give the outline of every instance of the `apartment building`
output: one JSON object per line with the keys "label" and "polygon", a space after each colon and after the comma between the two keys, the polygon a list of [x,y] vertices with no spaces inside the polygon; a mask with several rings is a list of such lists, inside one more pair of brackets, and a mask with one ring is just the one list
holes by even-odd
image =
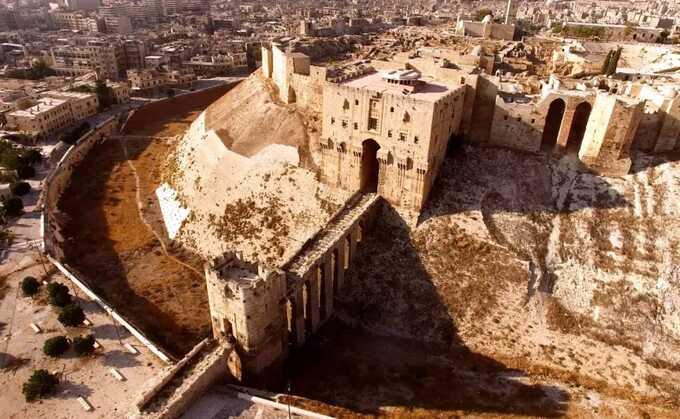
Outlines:
{"label": "apartment building", "polygon": [[141,69],[137,70],[128,70],[127,73],[128,80],[130,84],[132,93],[138,93],[161,88],[165,86],[167,82],[166,74],[152,69]]}
{"label": "apartment building", "polygon": [[90,40],[78,40],[71,44],[58,46],[51,49],[53,68],[59,74],[76,76],[86,74],[92,72],[97,72],[101,77],[116,80],[120,79],[121,73],[126,69],[125,54],[122,44],[118,40],[96,39]]}
{"label": "apartment building", "polygon": [[67,101],[70,107],[72,116],[75,121],[79,121],[95,114],[98,112],[99,104],[98,98],[96,94],[79,92],[57,91],[48,91],[42,94],[44,98],[50,98]]}
{"label": "apartment building", "polygon": [[112,83],[108,83],[108,87],[111,89],[115,104],[121,104],[129,102],[130,94],[130,85],[126,82],[116,82]]}
{"label": "apartment building", "polygon": [[123,48],[128,70],[129,69],[139,69],[145,67],[144,58],[146,55],[146,46],[143,41],[134,39],[128,39],[123,42]]}
{"label": "apartment building", "polygon": [[68,100],[47,97],[38,99],[34,105],[26,109],[13,111],[6,114],[7,128],[31,135],[36,141],[56,134],[58,132],[74,124],[75,120]]}
{"label": "apartment building", "polygon": [[80,13],[68,12],[53,12],[52,18],[57,28],[62,29],[74,30],[94,33],[101,32],[96,18],[84,15]]}
{"label": "apartment building", "polygon": [[132,22],[130,16],[107,16],[103,18],[105,28],[107,33],[127,34],[132,32]]}
{"label": "apartment building", "polygon": [[174,88],[187,89],[191,87],[193,83],[197,78],[194,73],[187,71],[177,71],[163,72],[151,69],[145,69],[141,70],[128,70],[127,74],[131,89],[132,96],[147,96],[157,94],[162,91],[169,88]]}

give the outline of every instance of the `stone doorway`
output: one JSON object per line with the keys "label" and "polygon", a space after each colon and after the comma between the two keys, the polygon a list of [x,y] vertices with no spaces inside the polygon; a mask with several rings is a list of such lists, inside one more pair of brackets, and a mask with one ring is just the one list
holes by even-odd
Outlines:
{"label": "stone doorway", "polygon": [[565,109],[565,102],[561,99],[555,99],[550,105],[545,121],[541,144],[541,151],[551,154],[553,151],[556,145]]}
{"label": "stone doorway", "polygon": [[377,159],[377,152],[380,147],[377,142],[371,139],[363,141],[362,148],[361,177],[361,190],[364,192],[377,192],[379,176],[379,163]]}
{"label": "stone doorway", "polygon": [[573,118],[566,146],[566,152],[571,155],[578,154],[581,146],[592,107],[589,102],[583,102],[576,107]]}

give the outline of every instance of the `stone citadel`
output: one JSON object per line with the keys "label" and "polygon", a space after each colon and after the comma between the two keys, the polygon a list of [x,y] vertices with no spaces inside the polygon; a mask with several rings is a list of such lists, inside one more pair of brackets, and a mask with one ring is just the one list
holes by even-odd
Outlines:
{"label": "stone citadel", "polygon": [[555,156],[574,155],[585,169],[606,176],[620,176],[629,173],[633,147],[655,152],[675,150],[678,137],[678,100],[674,89],[657,90],[653,85],[612,80],[601,86],[562,87],[560,80],[552,76],[535,96],[504,92],[502,78],[456,65],[434,50],[387,62],[372,60],[331,68],[312,65],[309,56],[289,50],[284,39],[262,48],[263,65],[259,77],[272,84],[276,99],[318,121],[317,147],[315,187],[333,197],[337,205],[321,222],[281,250],[275,260],[244,248],[243,242],[233,249],[224,244],[205,267],[215,338],[236,341],[241,359],[229,363],[233,374],[247,382],[269,376],[288,355],[289,342],[298,347],[332,315],[334,296],[344,288],[343,277],[381,205],[392,205],[410,224],[415,222],[431,191],[449,147],[462,140],[479,145],[490,145]]}

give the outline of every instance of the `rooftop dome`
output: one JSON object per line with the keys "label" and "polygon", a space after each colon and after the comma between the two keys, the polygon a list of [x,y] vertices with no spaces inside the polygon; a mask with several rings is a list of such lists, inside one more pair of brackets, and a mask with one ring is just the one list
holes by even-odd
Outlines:
{"label": "rooftop dome", "polygon": [[388,83],[392,83],[408,85],[415,85],[420,79],[421,75],[418,71],[409,69],[401,69],[397,70],[380,71],[380,74],[383,80],[387,81]]}

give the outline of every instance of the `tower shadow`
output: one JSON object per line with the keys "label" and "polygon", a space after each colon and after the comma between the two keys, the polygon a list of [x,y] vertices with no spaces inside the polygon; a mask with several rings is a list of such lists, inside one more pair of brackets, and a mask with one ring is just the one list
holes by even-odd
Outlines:
{"label": "tower shadow", "polygon": [[551,417],[562,416],[566,411],[569,399],[568,393],[558,387],[546,384],[530,384],[526,372],[510,368],[490,357],[470,350],[458,333],[457,325],[432,278],[423,264],[408,227],[389,205],[384,205],[373,229],[359,247],[356,258],[347,274],[345,288],[336,302],[336,319],[326,324],[315,337],[289,360],[288,373],[292,394],[316,400],[357,413],[379,415],[389,406],[391,413],[408,416],[470,413],[511,414]]}

